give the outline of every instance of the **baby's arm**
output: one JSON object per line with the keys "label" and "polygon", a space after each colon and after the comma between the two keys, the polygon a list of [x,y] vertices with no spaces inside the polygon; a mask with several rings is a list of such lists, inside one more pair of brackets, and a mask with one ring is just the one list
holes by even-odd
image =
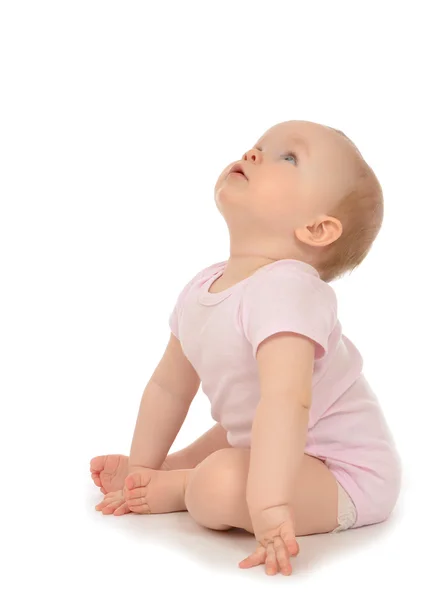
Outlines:
{"label": "baby's arm", "polygon": [[200,380],[195,370],[183,353],[179,340],[172,333],[169,342],[162,358],[152,375],[144,391],[141,401],[131,447],[129,462],[129,469],[141,466],[159,470],[185,419],[191,403],[199,388]]}

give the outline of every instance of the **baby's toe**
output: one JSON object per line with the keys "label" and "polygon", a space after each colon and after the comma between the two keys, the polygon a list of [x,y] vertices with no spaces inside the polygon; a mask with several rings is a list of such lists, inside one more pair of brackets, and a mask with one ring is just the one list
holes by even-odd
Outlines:
{"label": "baby's toe", "polygon": [[129,490],[124,490],[124,495],[126,500],[129,501],[138,500],[146,497],[147,489],[146,485],[145,487],[137,487],[133,489]]}
{"label": "baby's toe", "polygon": [[142,499],[138,499],[131,501],[127,501],[127,505],[129,510],[132,512],[140,514],[151,514],[151,512],[147,503],[146,500]]}
{"label": "baby's toe", "polygon": [[147,504],[147,501],[145,497],[138,497],[134,498],[126,498],[126,502],[130,508],[139,507]]}
{"label": "baby's toe", "polygon": [[94,483],[99,487],[102,485],[101,482],[100,478],[99,473],[93,472],[91,472],[91,477]]}
{"label": "baby's toe", "polygon": [[125,487],[129,490],[133,490],[136,488],[144,487],[148,485],[151,479],[151,474],[147,472],[134,472],[127,476],[125,480]]}
{"label": "baby's toe", "polygon": [[124,493],[125,500],[128,507],[132,512],[144,513],[148,513],[150,512],[148,507],[146,494],[148,489],[145,487],[139,487],[132,490],[125,490]]}
{"label": "baby's toe", "polygon": [[98,456],[91,459],[90,464],[90,470],[92,473],[95,472],[99,472],[103,470],[105,463],[106,456]]}

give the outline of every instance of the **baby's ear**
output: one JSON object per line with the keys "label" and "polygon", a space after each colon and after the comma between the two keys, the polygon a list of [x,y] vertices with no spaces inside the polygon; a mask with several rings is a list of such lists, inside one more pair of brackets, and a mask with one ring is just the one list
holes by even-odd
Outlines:
{"label": "baby's ear", "polygon": [[296,230],[295,233],[297,239],[306,244],[319,247],[322,246],[326,246],[337,240],[342,235],[342,225],[340,221],[334,217],[327,216],[323,215],[314,222]]}
{"label": "baby's ear", "polygon": [[342,224],[340,220],[334,217],[330,216],[326,216],[323,222],[325,228],[327,239],[328,240],[326,244],[327,245],[332,243],[339,239],[343,232],[343,228]]}

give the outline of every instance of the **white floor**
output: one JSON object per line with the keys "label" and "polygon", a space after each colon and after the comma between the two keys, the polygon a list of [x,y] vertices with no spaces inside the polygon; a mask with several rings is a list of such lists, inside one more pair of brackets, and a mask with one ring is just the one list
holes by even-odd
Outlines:
{"label": "white floor", "polygon": [[240,570],[236,564],[256,548],[253,536],[240,530],[224,532],[211,531],[197,525],[186,512],[161,515],[143,515],[105,516],[93,509],[102,496],[89,478],[88,461],[79,460],[64,467],[60,459],[52,463],[45,474],[47,481],[27,487],[22,471],[12,468],[8,487],[10,501],[17,497],[19,503],[6,502],[2,517],[4,534],[2,543],[4,554],[2,584],[8,592],[4,599],[35,597],[56,598],[101,598],[108,599],[168,597],[174,594],[207,598],[239,598],[242,594],[269,595],[290,585],[296,598],[303,591],[318,599],[323,592],[334,598],[389,598],[423,593],[430,600],[444,598],[444,585],[440,574],[442,549],[434,547],[432,529],[421,529],[421,519],[428,520],[428,511],[419,511],[423,501],[418,492],[421,488],[404,490],[399,504],[391,519],[383,524],[340,533],[299,538],[301,554],[292,559],[293,573],[290,577],[265,575],[264,566],[246,570]]}
{"label": "white floor", "polygon": [[[128,393],[128,405],[111,401],[101,389],[82,390],[80,382],[69,387],[55,379],[47,394],[27,394],[26,416],[21,402],[8,402],[8,418],[1,421],[2,478],[0,548],[0,599],[10,600],[42,597],[46,600],[135,599],[193,596],[197,598],[223,598],[231,600],[251,594],[257,600],[292,585],[292,597],[316,600],[322,597],[346,600],[405,600],[406,596],[429,600],[445,600],[445,575],[443,571],[444,509],[443,459],[439,446],[443,438],[441,418],[414,419],[414,407],[410,420],[398,421],[397,435],[404,464],[404,484],[398,504],[391,518],[384,523],[335,534],[299,537],[300,554],[292,559],[292,576],[267,576],[263,565],[247,570],[239,569],[238,563],[256,549],[254,536],[240,530],[224,532],[211,531],[196,524],[187,512],[159,515],[104,515],[94,509],[103,496],[90,478],[89,460],[98,454],[128,452],[137,404],[135,391]],[[172,450],[183,448],[212,425],[205,402],[200,397],[190,411]],[[28,377],[22,385],[34,383]],[[416,407],[410,399],[406,405]]]}
{"label": "white floor", "polygon": [[[218,532],[205,529],[196,524],[186,512],[163,515],[127,515],[123,517],[106,516],[93,512],[92,508],[101,495],[90,489],[85,495],[85,523],[88,528],[88,539],[95,539],[93,546],[84,551],[95,555],[94,545],[100,550],[97,591],[113,595],[118,590],[138,593],[142,582],[148,598],[151,586],[165,586],[166,595],[171,590],[184,591],[184,587],[193,585],[197,597],[208,597],[209,589],[212,597],[231,597],[235,585],[245,591],[272,590],[269,586],[295,586],[296,594],[300,590],[329,593],[335,598],[377,598],[381,595],[386,599],[400,594],[427,593],[428,599],[445,598],[445,584],[439,582],[434,566],[439,567],[440,549],[423,543],[428,535],[426,531],[419,535],[419,514],[409,514],[406,504],[414,506],[416,501],[416,491],[404,489],[398,506],[391,519],[384,523],[336,534],[309,536],[298,538],[301,550],[299,556],[292,559],[293,573],[289,578],[279,575],[270,577],[265,574],[264,565],[246,571],[238,568],[237,563],[252,552],[256,545],[253,536],[241,530]],[[105,573],[109,575],[109,580],[102,581]]]}

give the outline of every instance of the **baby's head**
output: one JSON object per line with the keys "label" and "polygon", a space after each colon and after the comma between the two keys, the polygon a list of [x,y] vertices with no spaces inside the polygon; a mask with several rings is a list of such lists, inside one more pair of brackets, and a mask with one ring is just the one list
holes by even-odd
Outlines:
{"label": "baby's head", "polygon": [[[326,126],[306,121],[287,121],[274,126],[264,133],[252,148],[244,154],[241,161],[229,165],[220,176],[215,186],[215,201],[229,228],[232,253],[277,259],[292,258],[306,262],[315,267],[323,280],[329,282],[358,266],[368,253],[381,227],[383,216],[383,195],[379,181],[356,147],[342,132]],[[241,165],[247,178],[228,173],[235,164]]]}

